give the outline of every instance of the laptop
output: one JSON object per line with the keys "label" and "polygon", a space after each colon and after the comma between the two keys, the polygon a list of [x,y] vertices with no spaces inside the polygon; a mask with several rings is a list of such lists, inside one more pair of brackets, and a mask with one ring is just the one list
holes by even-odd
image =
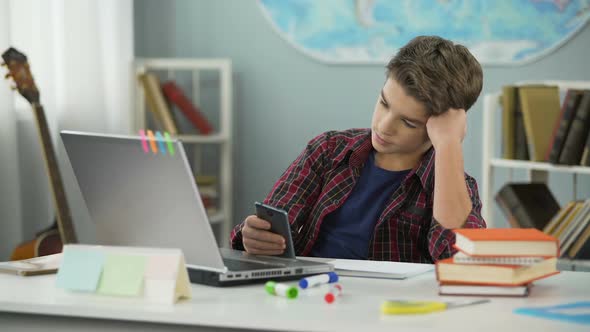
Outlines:
{"label": "laptop", "polygon": [[309,275],[333,271],[333,266],[325,263],[281,257],[252,255],[242,251],[218,247],[216,240],[181,141],[161,137],[155,142],[159,148],[157,153],[153,153],[145,136],[130,136],[62,131],[61,137],[95,230],[96,244],[107,245],[140,246],[183,249],[191,282],[217,286],[228,286],[269,280],[294,279]]}

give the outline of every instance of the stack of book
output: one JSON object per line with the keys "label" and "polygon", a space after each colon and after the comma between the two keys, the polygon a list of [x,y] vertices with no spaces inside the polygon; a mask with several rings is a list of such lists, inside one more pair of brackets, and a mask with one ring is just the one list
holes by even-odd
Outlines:
{"label": "stack of book", "polygon": [[439,284],[439,295],[528,296],[533,281],[559,273],[557,269],[557,258],[559,254],[559,247],[557,239],[533,228],[505,229],[462,229],[454,230],[456,237],[455,248],[459,250],[453,257],[436,262],[436,273]]}

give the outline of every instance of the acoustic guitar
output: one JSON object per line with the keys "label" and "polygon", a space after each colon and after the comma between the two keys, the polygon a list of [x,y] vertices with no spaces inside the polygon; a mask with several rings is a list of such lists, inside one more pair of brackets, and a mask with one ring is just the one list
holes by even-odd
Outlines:
{"label": "acoustic guitar", "polygon": [[3,66],[7,66],[9,72],[5,78],[12,78],[16,85],[16,90],[31,104],[35,117],[46,168],[50,181],[53,199],[56,210],[56,219],[51,226],[37,233],[34,239],[18,245],[12,253],[11,260],[18,260],[58,253],[62,251],[63,244],[73,243],[77,242],[71,215],[58,165],[47,122],[40,100],[40,94],[33,79],[27,59],[25,55],[13,48],[9,48],[2,55],[4,62]]}

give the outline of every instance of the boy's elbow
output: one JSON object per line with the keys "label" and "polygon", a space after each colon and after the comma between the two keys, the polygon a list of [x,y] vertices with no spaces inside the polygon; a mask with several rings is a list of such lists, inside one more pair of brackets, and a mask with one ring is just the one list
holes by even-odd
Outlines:
{"label": "boy's elbow", "polygon": [[466,222],[471,212],[471,207],[468,209],[460,209],[456,210],[451,213],[447,213],[435,214],[433,216],[438,223],[442,226],[447,229],[455,229],[462,228]]}

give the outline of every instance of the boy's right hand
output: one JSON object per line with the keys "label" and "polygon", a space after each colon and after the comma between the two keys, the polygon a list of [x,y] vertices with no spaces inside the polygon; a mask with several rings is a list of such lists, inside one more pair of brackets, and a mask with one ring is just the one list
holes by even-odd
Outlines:
{"label": "boy's right hand", "polygon": [[270,232],[271,224],[267,221],[259,218],[255,215],[250,215],[245,220],[242,229],[242,238],[245,251],[251,254],[262,255],[279,255],[283,253],[286,247],[285,240],[281,235]]}

